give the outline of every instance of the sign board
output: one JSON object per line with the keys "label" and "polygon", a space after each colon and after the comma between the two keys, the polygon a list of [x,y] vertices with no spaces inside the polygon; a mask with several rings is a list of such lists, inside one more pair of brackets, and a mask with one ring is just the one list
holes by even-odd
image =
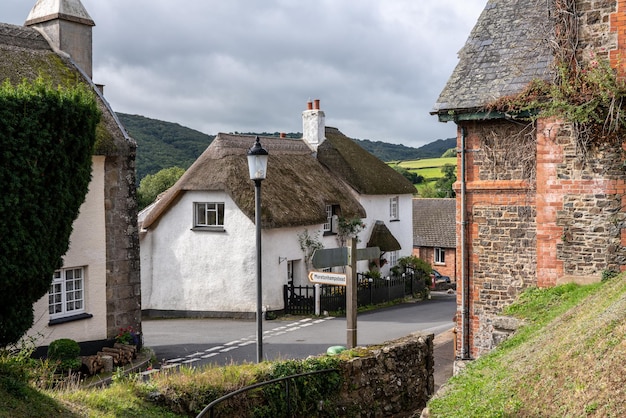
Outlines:
{"label": "sign board", "polygon": [[311,271],[308,276],[310,282],[316,283],[334,285],[346,286],[347,278],[346,274],[334,273],[315,271]]}
{"label": "sign board", "polygon": [[311,260],[313,267],[318,268],[326,268],[338,266],[343,266],[347,265],[348,251],[348,247],[338,247],[340,248],[324,249],[319,249],[314,252]]}
{"label": "sign board", "polygon": [[[340,248],[324,249],[319,249],[314,252],[311,261],[314,268],[328,268],[338,266],[345,266],[350,264],[348,247],[338,247]],[[377,247],[368,247],[364,248],[358,249],[356,251],[357,256],[356,260],[366,260],[375,259],[380,257],[380,249]]]}

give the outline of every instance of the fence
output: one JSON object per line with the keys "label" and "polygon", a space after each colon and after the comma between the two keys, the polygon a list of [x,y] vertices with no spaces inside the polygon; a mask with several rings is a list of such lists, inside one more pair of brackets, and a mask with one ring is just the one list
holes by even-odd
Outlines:
{"label": "fence", "polygon": [[[425,289],[425,278],[418,278],[417,275],[409,272],[401,275],[384,278],[371,278],[360,273],[357,274],[357,303],[358,307],[388,302],[419,293]],[[287,314],[304,315],[315,314],[316,299],[315,292],[316,286],[302,286],[284,285],[284,308]],[[319,285],[319,306],[320,312],[326,311],[331,312],[346,310],[345,286],[325,285]]]}

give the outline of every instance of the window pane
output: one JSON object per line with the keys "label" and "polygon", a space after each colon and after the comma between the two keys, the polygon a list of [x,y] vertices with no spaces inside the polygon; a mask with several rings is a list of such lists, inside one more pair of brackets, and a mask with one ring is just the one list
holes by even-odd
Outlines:
{"label": "window pane", "polygon": [[217,223],[219,226],[223,226],[224,224],[224,213],[225,211],[224,204],[219,204],[218,207],[218,221]]}

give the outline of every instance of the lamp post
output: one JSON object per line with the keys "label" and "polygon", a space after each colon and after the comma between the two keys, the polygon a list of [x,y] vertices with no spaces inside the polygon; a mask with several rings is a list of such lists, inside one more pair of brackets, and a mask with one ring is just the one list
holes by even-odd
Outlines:
{"label": "lamp post", "polygon": [[257,338],[257,363],[260,363],[263,359],[262,324],[262,285],[261,262],[261,182],[266,178],[266,174],[268,157],[268,152],[262,147],[258,135],[254,144],[248,151],[247,155],[250,178],[255,184],[255,214],[256,236],[256,278],[257,304],[256,308]]}

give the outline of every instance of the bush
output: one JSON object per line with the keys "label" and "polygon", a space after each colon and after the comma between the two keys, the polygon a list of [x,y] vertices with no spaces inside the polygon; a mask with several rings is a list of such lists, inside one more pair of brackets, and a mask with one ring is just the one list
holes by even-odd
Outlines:
{"label": "bush", "polygon": [[400,258],[397,263],[405,272],[408,268],[414,271],[418,278],[423,278],[427,286],[430,286],[432,283],[430,274],[432,273],[432,266],[427,262],[413,255]]}
{"label": "bush", "polygon": [[49,360],[58,362],[58,369],[61,371],[69,371],[76,370],[81,367],[80,354],[80,346],[76,341],[69,339],[61,339],[53,341],[49,346],[47,355]]}

